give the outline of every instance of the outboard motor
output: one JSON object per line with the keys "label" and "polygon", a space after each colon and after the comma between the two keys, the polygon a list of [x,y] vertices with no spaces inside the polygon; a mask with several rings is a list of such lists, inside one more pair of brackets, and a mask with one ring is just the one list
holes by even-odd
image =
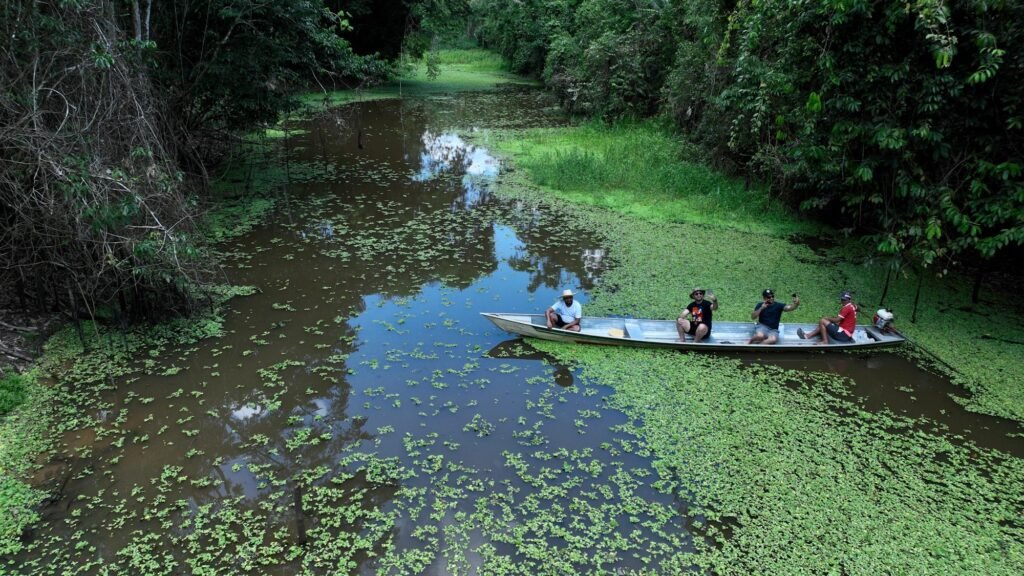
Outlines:
{"label": "outboard motor", "polygon": [[874,314],[873,321],[875,327],[884,332],[887,332],[894,329],[893,325],[894,315],[889,309],[881,308]]}

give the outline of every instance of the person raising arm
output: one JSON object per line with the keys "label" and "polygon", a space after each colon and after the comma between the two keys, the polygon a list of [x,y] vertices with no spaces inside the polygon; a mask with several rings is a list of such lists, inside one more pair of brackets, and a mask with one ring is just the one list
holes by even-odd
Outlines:
{"label": "person raising arm", "polygon": [[791,304],[783,304],[775,301],[775,295],[772,289],[765,289],[762,294],[763,302],[757,304],[751,314],[751,318],[757,322],[753,336],[748,340],[747,344],[775,344],[779,338],[779,329],[782,313],[794,310],[799,306],[799,299],[794,292]]}

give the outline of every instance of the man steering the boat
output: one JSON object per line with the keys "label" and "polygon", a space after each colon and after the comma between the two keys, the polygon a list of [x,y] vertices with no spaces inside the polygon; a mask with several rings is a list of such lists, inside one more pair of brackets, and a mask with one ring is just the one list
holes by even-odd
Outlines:
{"label": "man steering the boat", "polygon": [[574,293],[569,289],[565,289],[562,294],[561,299],[557,301],[545,311],[547,328],[558,328],[566,330],[578,332],[581,330],[580,323],[582,314],[582,310],[581,306],[578,302],[574,302]]}
{"label": "man steering the boat", "polygon": [[711,334],[713,313],[718,308],[717,299],[713,293],[708,294],[708,299],[705,299],[705,288],[696,287],[689,295],[694,300],[681,312],[677,322],[677,328],[680,342],[685,341],[686,334],[693,336],[693,343],[700,343]]}
{"label": "man steering the boat", "polygon": [[853,333],[856,327],[856,320],[858,307],[852,303],[852,294],[848,291],[844,291],[840,294],[841,308],[836,317],[822,317],[817,328],[808,333],[804,332],[802,328],[798,328],[797,333],[800,339],[809,339],[821,336],[821,341],[817,344],[844,343],[853,342]]}
{"label": "man steering the boat", "polygon": [[779,338],[779,329],[782,313],[794,310],[799,306],[799,299],[794,292],[791,304],[783,304],[775,301],[775,292],[769,288],[762,292],[763,301],[757,304],[751,314],[751,318],[756,321],[755,331],[752,337],[748,340],[747,344],[762,344],[769,345],[777,343]]}

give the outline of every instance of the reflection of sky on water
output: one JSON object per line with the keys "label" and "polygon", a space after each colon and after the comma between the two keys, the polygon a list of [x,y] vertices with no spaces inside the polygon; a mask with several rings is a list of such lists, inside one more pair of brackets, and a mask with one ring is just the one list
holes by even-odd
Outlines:
{"label": "reflection of sky on water", "polygon": [[425,148],[420,155],[420,169],[413,177],[413,181],[422,182],[430,180],[446,172],[461,170],[467,177],[480,177],[492,179],[499,174],[500,163],[484,148],[468,144],[455,133],[445,133],[435,134],[428,130],[420,137]]}
{"label": "reflection of sky on water", "polygon": [[493,178],[497,176],[499,171],[500,165],[497,159],[490,155],[486,149],[474,146],[469,146],[467,150],[465,163],[466,167],[466,174],[473,176],[479,176]]}
{"label": "reflection of sky on water", "polygon": [[326,220],[322,222],[309,224],[306,229],[300,230],[295,234],[303,240],[308,240],[312,238],[331,239],[334,235],[334,225]]}
{"label": "reflection of sky on water", "polygon": [[244,405],[236,409],[232,410],[232,418],[239,421],[245,421],[262,412],[262,408],[257,405]]}

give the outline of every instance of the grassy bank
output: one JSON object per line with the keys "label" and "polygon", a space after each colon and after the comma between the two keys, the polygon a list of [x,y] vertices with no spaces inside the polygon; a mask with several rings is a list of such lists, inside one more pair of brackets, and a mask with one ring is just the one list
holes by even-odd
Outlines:
{"label": "grassy bank", "polygon": [[568,128],[545,128],[512,135],[500,135],[495,142],[498,151],[514,158],[516,166],[525,170],[531,182],[541,187],[549,194],[572,204],[594,206],[653,222],[703,225],[761,234],[783,235],[796,233],[813,234],[819,229],[812,221],[801,220],[780,202],[770,196],[766,189],[714,171],[690,156],[677,138],[651,124],[628,124],[610,127],[592,124]]}
{"label": "grassy bank", "polygon": [[[717,318],[746,321],[762,290],[769,286],[785,294],[800,293],[801,308],[785,317],[792,321],[812,321],[838,311],[838,291],[852,289],[867,321],[878,306],[887,270],[884,263],[855,256],[865,252],[855,241],[821,252],[793,240],[792,234],[834,235],[780,206],[763,189],[721,176],[691,160],[673,139],[650,125],[608,127],[593,126],[493,133],[485,143],[512,161],[517,170],[504,177],[502,194],[559,204],[559,211],[584,220],[606,238],[617,265],[605,276],[605,283],[595,291],[588,313],[673,318],[687,301],[687,294],[694,285],[705,285],[716,291],[721,305]],[[910,323],[918,277],[898,277],[891,284],[885,304],[896,311],[899,327],[960,385],[972,393],[965,403],[968,409],[1024,422],[1024,389],[1020,387],[1017,333],[1024,316],[1017,299],[1008,294],[986,292],[982,306],[968,308],[970,285],[957,275],[941,278],[924,278],[917,323]]]}

